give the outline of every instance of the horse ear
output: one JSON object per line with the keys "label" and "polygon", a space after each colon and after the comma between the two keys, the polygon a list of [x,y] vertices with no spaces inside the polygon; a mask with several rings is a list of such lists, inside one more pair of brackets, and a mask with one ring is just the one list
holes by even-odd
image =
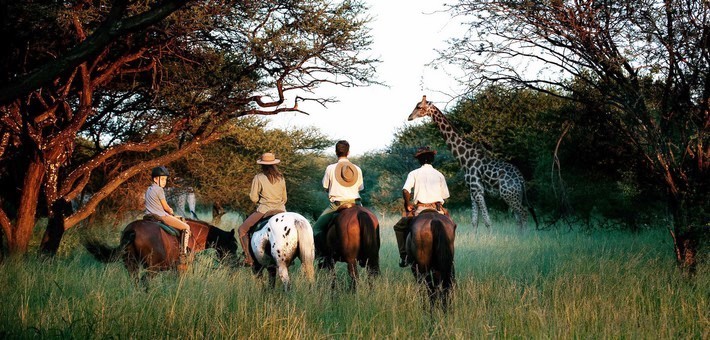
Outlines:
{"label": "horse ear", "polygon": [[233,235],[235,234],[235,229],[234,228],[229,232]]}

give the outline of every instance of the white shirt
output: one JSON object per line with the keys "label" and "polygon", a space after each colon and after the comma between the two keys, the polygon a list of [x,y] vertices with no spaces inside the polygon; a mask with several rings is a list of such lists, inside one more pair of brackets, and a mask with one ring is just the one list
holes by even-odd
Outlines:
{"label": "white shirt", "polygon": [[331,164],[326,168],[322,183],[323,187],[328,190],[329,195],[329,199],[331,202],[338,201],[343,201],[359,199],[360,198],[359,191],[363,190],[364,188],[363,178],[361,168],[353,164],[357,170],[357,179],[354,185],[347,187],[342,186],[335,178],[335,168],[339,162],[348,162],[348,158],[340,158],[337,163]]}
{"label": "white shirt", "polygon": [[435,169],[429,164],[424,164],[418,169],[411,171],[408,175],[404,185],[402,189],[411,192],[411,188],[414,187],[413,198],[416,203],[427,203],[444,202],[445,199],[449,198],[449,193],[445,178],[439,171]]}

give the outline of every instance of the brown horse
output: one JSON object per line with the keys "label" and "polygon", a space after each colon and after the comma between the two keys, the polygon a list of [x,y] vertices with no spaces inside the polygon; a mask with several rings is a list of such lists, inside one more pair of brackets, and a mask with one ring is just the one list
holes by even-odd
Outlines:
{"label": "brown horse", "polygon": [[357,266],[367,267],[369,276],[376,276],[380,274],[379,261],[379,251],[380,245],[379,222],[373,213],[359,205],[351,207],[341,210],[335,220],[335,225],[329,229],[326,238],[326,249],[323,250],[325,267],[334,273],[334,266],[336,261],[346,262],[351,281],[350,289],[356,289],[358,275]]}
{"label": "brown horse", "polygon": [[456,224],[447,216],[432,210],[423,212],[413,219],[410,225],[411,231],[407,239],[406,246],[408,257],[413,260],[412,270],[417,281],[426,284],[431,309],[435,306],[437,301],[441,302],[442,309],[446,311],[448,307],[450,290],[455,282],[454,259],[454,245]]}
{"label": "brown horse", "polygon": [[[179,242],[177,237],[169,234],[159,226],[157,222],[149,220],[136,220],[127,225],[122,234],[119,246],[112,248],[95,240],[83,242],[85,247],[97,260],[105,263],[117,261],[122,258],[124,263],[131,276],[137,283],[142,279],[144,283],[157,272],[177,268],[179,256]],[[237,243],[234,234],[234,230],[227,232],[205,222],[187,219],[187,224],[192,228],[188,246],[194,254],[207,248],[215,248],[220,258],[228,254],[237,254]],[[147,275],[139,278],[139,272],[141,268],[147,269]]]}

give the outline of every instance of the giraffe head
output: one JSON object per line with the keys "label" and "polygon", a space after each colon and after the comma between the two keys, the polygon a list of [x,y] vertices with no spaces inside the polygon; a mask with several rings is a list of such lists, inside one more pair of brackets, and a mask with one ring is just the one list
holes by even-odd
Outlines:
{"label": "giraffe head", "polygon": [[407,119],[410,121],[419,118],[427,116],[431,116],[435,110],[435,106],[431,102],[426,100],[426,96],[424,94],[421,101],[417,103],[414,109]]}

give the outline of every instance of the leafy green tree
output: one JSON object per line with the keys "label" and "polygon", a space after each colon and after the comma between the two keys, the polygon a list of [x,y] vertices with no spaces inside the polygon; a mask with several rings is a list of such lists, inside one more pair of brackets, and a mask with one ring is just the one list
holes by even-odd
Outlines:
{"label": "leafy green tree", "polygon": [[322,206],[319,201],[320,185],[320,177],[312,175],[322,170],[315,171],[321,157],[320,151],[332,144],[330,140],[314,128],[288,130],[266,130],[266,121],[253,119],[241,119],[228,136],[222,139],[220,143],[215,143],[205,147],[200,152],[190,154],[180,161],[180,166],[195,184],[195,188],[201,200],[215,205],[221,209],[235,210],[248,215],[255,208],[248,196],[253,177],[261,170],[256,161],[264,152],[273,152],[281,161],[279,168],[286,178],[288,196],[287,209],[311,215],[315,213],[314,208]]}
{"label": "leafy green tree", "polygon": [[698,248],[710,217],[710,128],[710,43],[710,5],[702,0],[686,1],[524,1],[460,0],[451,7],[452,14],[466,17],[470,25],[469,34],[451,41],[451,49],[442,52],[441,61],[459,63],[468,73],[467,84],[505,83],[512,86],[525,87],[550,94],[597,109],[584,111],[593,115],[622,140],[629,157],[654,179],[657,190],[665,193],[672,218],[674,242],[679,266],[691,270],[695,269]]}

